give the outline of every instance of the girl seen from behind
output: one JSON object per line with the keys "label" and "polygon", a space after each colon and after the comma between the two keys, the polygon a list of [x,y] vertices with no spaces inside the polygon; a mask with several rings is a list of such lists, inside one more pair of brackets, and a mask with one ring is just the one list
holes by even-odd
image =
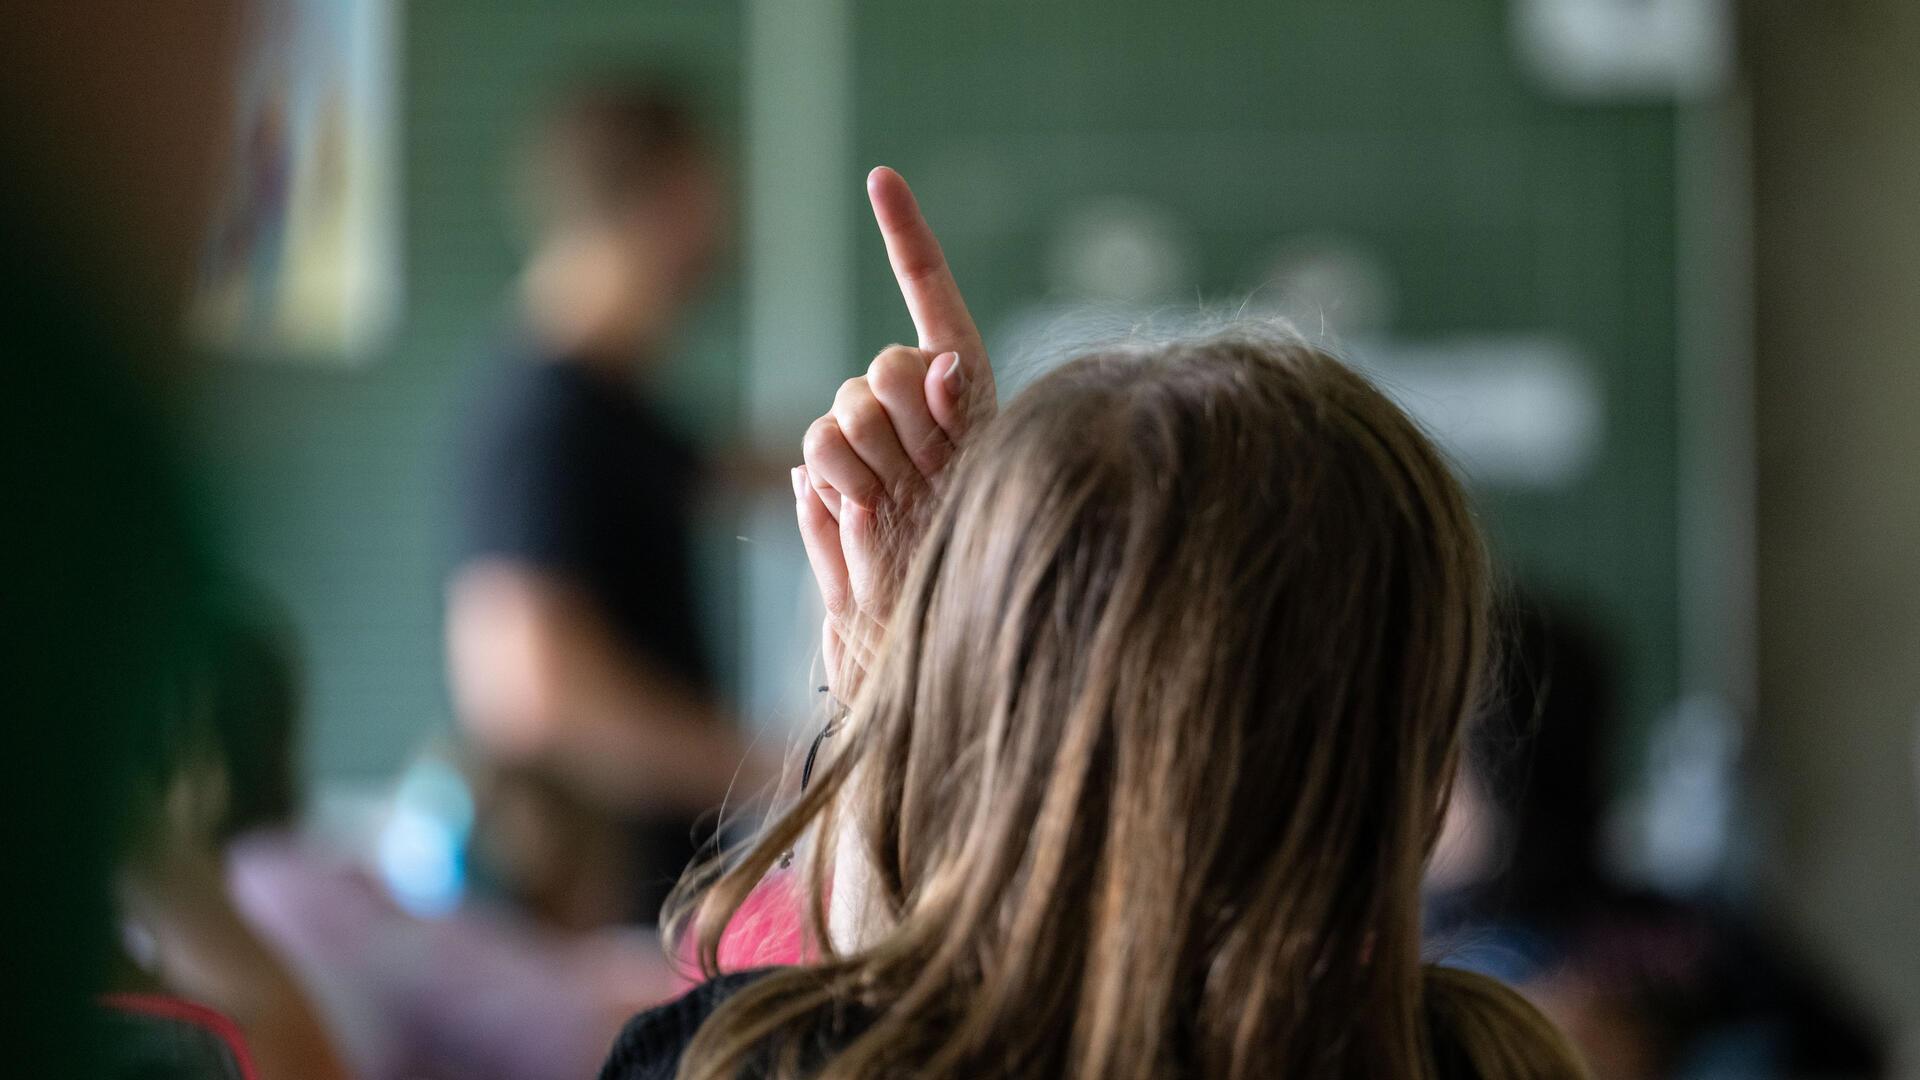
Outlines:
{"label": "girl seen from behind", "polygon": [[1418,889],[1491,657],[1488,568],[1479,533],[1460,487],[1422,432],[1362,378],[1323,352],[1282,332],[1262,328],[1084,356],[1035,383],[995,417],[986,358],[934,242],[897,175],[877,170],[871,194],[922,345],[887,349],[811,432],[796,486],[800,523],[829,614],[825,646],[835,693],[848,703],[797,801],[750,845],[683,884],[682,928],[698,935],[708,976],[729,919],[791,851],[807,905],[810,963],[724,976],[630,1024],[602,1075],[609,1078],[856,1077],[1566,1077],[1583,1073],[1562,1037],[1518,996],[1488,979],[1422,964]]}

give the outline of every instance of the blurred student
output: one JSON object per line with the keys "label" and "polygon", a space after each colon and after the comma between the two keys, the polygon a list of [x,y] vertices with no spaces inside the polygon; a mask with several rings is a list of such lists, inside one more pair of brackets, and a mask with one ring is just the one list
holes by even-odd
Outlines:
{"label": "blurred student", "polygon": [[470,419],[462,449],[457,561],[448,589],[447,646],[458,716],[482,761],[479,857],[513,897],[551,926],[580,928],[655,920],[661,902],[730,792],[750,796],[763,777],[748,761],[747,742],[719,700],[699,624],[690,535],[702,461],[651,400],[648,385],[666,361],[679,320],[705,284],[722,240],[725,200],[720,165],[678,97],[650,85],[611,83],[583,87],[564,99],[539,131],[528,170],[537,237],[522,282],[524,340],[513,346],[482,409]]}
{"label": "blurred student", "polygon": [[1672,897],[1623,881],[1609,867],[1605,851],[1612,797],[1605,768],[1618,738],[1617,680],[1604,638],[1575,613],[1532,596],[1517,606],[1510,636],[1500,714],[1488,720],[1459,788],[1443,847],[1480,852],[1433,889],[1433,938],[1455,961],[1517,984],[1577,1040],[1600,1080],[1689,1080],[1877,1077],[1886,1069],[1880,1040],[1791,946],[1791,936],[1762,927],[1750,914],[1711,897]]}
{"label": "blurred student", "polygon": [[175,845],[166,873],[144,872],[132,891],[141,953],[150,968],[190,980],[200,1000],[237,1001],[236,1010],[257,1009],[263,1000],[284,999],[303,1009],[304,1037],[325,1041],[322,1050],[290,1054],[250,1039],[261,1068],[272,1078],[314,1076],[314,1064],[333,1054],[361,1080],[565,1080],[590,1073],[627,1014],[668,994],[669,974],[656,937],[641,931],[563,937],[532,932],[518,920],[478,909],[426,921],[399,910],[365,863],[304,833],[297,825],[303,800],[297,765],[302,693],[292,634],[272,606],[249,589],[210,589],[183,700],[191,722],[174,741],[184,748],[165,780]]}
{"label": "blurred student", "polygon": [[[16,525],[0,535],[0,555],[12,576],[0,668],[9,710],[3,749],[10,771],[0,793],[12,914],[0,942],[8,1075],[198,1080],[250,1077],[264,1024],[284,1030],[267,1001],[215,1000],[141,970],[125,950],[126,900],[181,899],[177,911],[218,921],[218,912],[196,908],[205,869],[169,826],[163,780],[175,759],[182,654],[192,650],[199,630],[193,616],[210,558],[187,511],[171,447],[138,367],[152,371],[170,365],[175,345],[167,336],[129,329],[113,299],[127,281],[43,224],[12,217],[44,192],[0,200],[0,247],[29,274],[0,273],[0,475]],[[19,171],[0,168],[0,193],[18,195]]]}
{"label": "blurred student", "polygon": [[7,702],[0,804],[11,907],[0,951],[7,1075],[224,1079],[243,1074],[249,1057],[236,1018],[170,994],[156,1011],[106,994],[129,985],[121,942],[120,886],[129,861],[160,862],[141,828],[157,816],[136,781],[164,749],[175,657],[193,638],[191,614],[210,555],[189,513],[156,398],[179,353],[177,334],[211,197],[242,5],[218,0],[175,4],[159,22],[130,20],[123,5],[77,0],[64,4],[0,4],[0,329],[0,489],[6,490],[9,527],[0,533],[0,560],[9,575],[0,675]]}
{"label": "blurred student", "polygon": [[292,730],[274,722],[271,704],[291,691],[238,594],[209,573],[198,580],[193,598],[176,617],[181,637],[166,669],[165,704],[157,751],[144,757],[134,786],[140,800],[135,846],[123,871],[121,892],[127,949],[116,1006],[160,1016],[214,1009],[244,1035],[244,1053],[269,1080],[344,1080],[348,1071],[320,1010],[281,953],[254,931],[232,900],[223,860],[228,841],[251,821],[289,814],[293,787]]}
{"label": "blurred student", "polygon": [[[601,1074],[607,1080],[785,1077],[1211,1078],[1328,1077],[1568,1078],[1583,1074],[1564,1039],[1518,995],[1487,978],[1421,964],[1419,883],[1491,651],[1487,559],[1462,490],[1418,427],[1352,370],[1290,334],[1262,328],[1089,353],[1034,383],[996,417],[987,357],[936,245],[898,175],[876,169],[870,191],[921,345],[885,349],[810,430],[794,486],[800,528],[829,619],[822,638],[834,693],[849,706],[823,733],[805,792],[750,845],[690,884],[709,984],[630,1023]],[[797,966],[719,974],[716,951],[734,915],[790,853],[801,872],[815,959]]]}

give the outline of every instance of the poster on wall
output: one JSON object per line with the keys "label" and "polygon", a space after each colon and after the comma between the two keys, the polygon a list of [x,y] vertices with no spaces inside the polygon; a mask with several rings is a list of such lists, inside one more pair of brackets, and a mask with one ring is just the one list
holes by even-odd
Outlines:
{"label": "poster on wall", "polygon": [[249,53],[237,76],[231,162],[222,199],[216,207],[193,317],[200,339],[220,351],[248,357],[340,364],[361,363],[377,351],[399,315],[400,292],[394,0],[269,0],[257,6]]}

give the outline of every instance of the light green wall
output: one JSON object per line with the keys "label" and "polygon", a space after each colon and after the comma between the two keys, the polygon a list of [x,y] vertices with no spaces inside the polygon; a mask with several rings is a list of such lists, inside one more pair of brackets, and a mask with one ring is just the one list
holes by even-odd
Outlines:
{"label": "light green wall", "polygon": [[[907,0],[869,0],[856,6],[856,149],[861,163],[892,163],[916,184],[983,327],[1000,326],[1044,286],[1041,252],[1050,222],[1080,199],[1106,195],[1141,196],[1171,210],[1200,234],[1197,290],[1213,304],[1239,305],[1262,254],[1287,236],[1337,231],[1383,252],[1400,287],[1398,333],[1414,339],[1464,333],[1544,331],[1569,338],[1595,365],[1606,397],[1605,445],[1592,471],[1572,489],[1549,494],[1488,491],[1481,498],[1499,550],[1516,574],[1592,610],[1618,641],[1629,720],[1642,731],[1677,693],[1674,114],[1670,106],[1557,105],[1522,81],[1507,38],[1508,4],[1482,0],[1198,4],[981,1],[938,9]],[[869,239],[859,266],[860,324],[875,344],[907,334],[884,262]]]}
{"label": "light green wall", "polygon": [[[1096,4],[977,0],[964,5],[864,0],[852,5],[855,164],[893,163],[917,183],[984,327],[1000,326],[1041,287],[1036,249],[1051,217],[1085,196],[1147,195],[1190,221],[1202,240],[1198,287],[1208,299],[1235,301],[1250,260],[1282,235],[1333,228],[1362,237],[1386,253],[1403,288],[1399,329],[1409,335],[1547,330],[1568,335],[1595,360],[1607,394],[1606,446],[1592,475],[1563,495],[1487,494],[1484,507],[1512,564],[1599,610],[1622,640],[1632,717],[1645,724],[1676,689],[1672,110],[1549,104],[1520,81],[1505,38],[1504,4],[1486,0],[1390,0],[1219,6],[1116,0]],[[238,551],[292,606],[311,655],[316,766],[330,777],[378,774],[447,717],[438,640],[445,452],[463,381],[492,336],[516,255],[504,224],[503,155],[525,107],[581,57],[669,55],[714,75],[723,115],[738,107],[740,11],[737,5],[598,0],[517,4],[419,0],[402,5],[406,318],[393,347],[359,370],[230,363],[216,370],[201,398],[208,444]],[[707,428],[727,428],[736,412],[737,304],[722,296],[690,351],[700,359],[678,397]],[[863,211],[857,168],[845,187],[856,236],[857,329],[874,348],[909,333]]]}

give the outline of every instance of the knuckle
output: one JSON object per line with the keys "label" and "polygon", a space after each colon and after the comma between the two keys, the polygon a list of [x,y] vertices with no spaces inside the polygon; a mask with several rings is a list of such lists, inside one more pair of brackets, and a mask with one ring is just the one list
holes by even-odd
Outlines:
{"label": "knuckle", "polygon": [[897,272],[899,277],[910,284],[921,285],[938,276],[946,268],[943,256],[937,252],[919,252],[901,261]]}
{"label": "knuckle", "polygon": [[835,418],[829,415],[818,418],[810,424],[803,437],[802,443],[804,456],[810,461],[817,458],[843,438]]}
{"label": "knuckle", "polygon": [[850,404],[871,396],[866,376],[862,375],[844,380],[836,392],[834,398],[834,407],[836,411]]}
{"label": "knuckle", "polygon": [[881,396],[917,391],[924,377],[926,365],[921,359],[918,350],[895,344],[881,351],[869,365],[867,377],[873,391]]}
{"label": "knuckle", "polygon": [[869,396],[857,401],[849,402],[842,414],[837,414],[838,424],[848,440],[857,443],[869,442],[884,435],[890,428],[887,418],[876,400]]}

